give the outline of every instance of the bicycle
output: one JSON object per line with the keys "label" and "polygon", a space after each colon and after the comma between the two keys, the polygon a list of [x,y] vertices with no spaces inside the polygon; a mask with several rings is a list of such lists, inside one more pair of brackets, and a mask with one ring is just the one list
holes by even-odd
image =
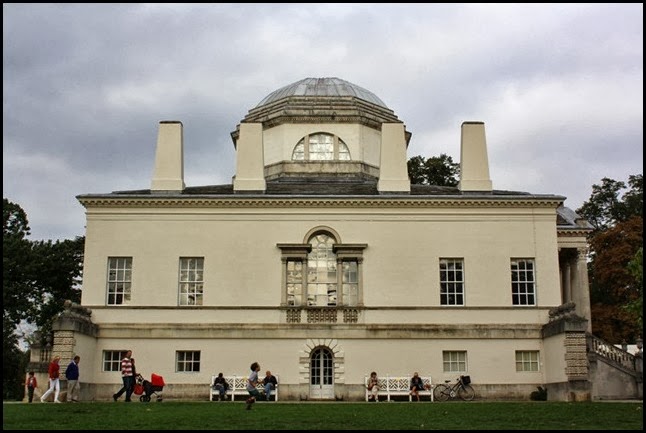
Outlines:
{"label": "bicycle", "polygon": [[434,393],[433,395],[435,400],[440,401],[446,401],[450,398],[454,398],[458,397],[462,400],[467,401],[473,400],[475,396],[475,391],[470,384],[471,383],[470,376],[459,376],[455,384],[450,385],[451,380],[446,380],[444,384],[435,385]]}

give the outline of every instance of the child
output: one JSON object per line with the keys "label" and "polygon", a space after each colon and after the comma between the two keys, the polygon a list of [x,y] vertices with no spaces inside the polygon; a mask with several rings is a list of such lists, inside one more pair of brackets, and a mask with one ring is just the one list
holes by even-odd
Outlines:
{"label": "child", "polygon": [[257,384],[262,384],[262,381],[258,379],[258,373],[260,370],[260,364],[257,362],[255,362],[250,365],[251,373],[247,380],[247,390],[250,396],[246,401],[247,405],[245,409],[250,410],[252,405],[256,400],[256,398],[260,397],[260,393],[256,387]]}
{"label": "child", "polygon": [[30,371],[28,374],[27,382],[28,398],[28,402],[32,404],[34,393],[34,389],[37,388],[37,381],[34,375],[34,371]]}

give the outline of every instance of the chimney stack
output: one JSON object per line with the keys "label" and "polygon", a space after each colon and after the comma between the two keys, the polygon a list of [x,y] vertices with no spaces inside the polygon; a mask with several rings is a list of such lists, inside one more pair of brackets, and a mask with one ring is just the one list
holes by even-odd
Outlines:
{"label": "chimney stack", "polygon": [[407,145],[405,127],[403,123],[382,123],[381,134],[380,166],[379,179],[377,185],[379,193],[393,194],[394,193],[410,193],[410,180],[408,175],[407,160]]}
{"label": "chimney stack", "polygon": [[263,127],[261,123],[241,123],[239,136],[236,145],[236,173],[233,184],[235,193],[264,193],[266,189],[266,183],[264,175]]}
{"label": "chimney stack", "polygon": [[183,124],[179,121],[161,121],[159,125],[156,154],[155,167],[151,184],[151,192],[164,193],[173,193],[180,192],[185,188],[184,179],[183,148]]}
{"label": "chimney stack", "polygon": [[461,134],[460,181],[458,185],[459,190],[463,192],[492,192],[492,182],[490,178],[484,123],[475,121],[462,122]]}

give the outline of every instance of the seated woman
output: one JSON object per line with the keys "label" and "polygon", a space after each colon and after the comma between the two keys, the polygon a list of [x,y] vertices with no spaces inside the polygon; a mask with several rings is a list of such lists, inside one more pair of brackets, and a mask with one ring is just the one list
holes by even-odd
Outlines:
{"label": "seated woman", "polygon": [[378,392],[379,390],[377,373],[376,372],[372,372],[368,380],[367,388],[370,392],[370,395],[368,397],[368,401],[372,400],[376,402],[378,402]]}
{"label": "seated woman", "polygon": [[420,401],[419,392],[429,388],[428,386],[424,386],[423,381],[421,377],[419,377],[418,372],[415,372],[411,380],[410,386],[410,390],[409,394],[414,395],[417,399],[417,401]]}
{"label": "seated woman", "polygon": [[213,389],[219,393],[218,397],[218,401],[223,400],[224,400],[226,392],[228,388],[228,384],[223,376],[223,372],[222,374],[221,371],[215,379],[213,385]]}

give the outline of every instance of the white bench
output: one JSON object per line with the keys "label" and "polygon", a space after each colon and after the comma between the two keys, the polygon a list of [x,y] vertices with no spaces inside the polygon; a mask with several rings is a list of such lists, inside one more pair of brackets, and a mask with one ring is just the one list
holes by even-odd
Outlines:
{"label": "white bench", "polygon": [[[232,402],[235,400],[235,396],[242,396],[249,397],[249,394],[247,390],[247,380],[248,376],[244,375],[236,375],[232,376],[223,376],[228,385],[228,388],[224,397],[225,401],[229,396]],[[210,389],[210,401],[215,401],[219,398],[220,394],[218,390],[214,389],[214,382],[217,376],[213,375],[211,380]],[[278,401],[278,384],[270,393],[275,397],[275,401]],[[255,387],[262,393],[264,393],[264,385],[259,384]]]}
{"label": "white bench", "polygon": [[[412,396],[410,393],[410,383],[411,377],[407,376],[388,376],[383,377],[378,376],[378,384],[379,390],[377,396],[387,396],[387,401],[391,401],[391,396],[408,396],[410,401],[412,401]],[[429,395],[431,401],[434,401],[433,392],[434,385],[433,385],[431,376],[423,376],[422,379],[425,389],[418,392],[420,396]],[[364,387],[366,389],[365,396],[365,400],[368,401],[368,397],[371,395],[371,391],[367,388],[369,379],[369,376],[365,376]]]}

